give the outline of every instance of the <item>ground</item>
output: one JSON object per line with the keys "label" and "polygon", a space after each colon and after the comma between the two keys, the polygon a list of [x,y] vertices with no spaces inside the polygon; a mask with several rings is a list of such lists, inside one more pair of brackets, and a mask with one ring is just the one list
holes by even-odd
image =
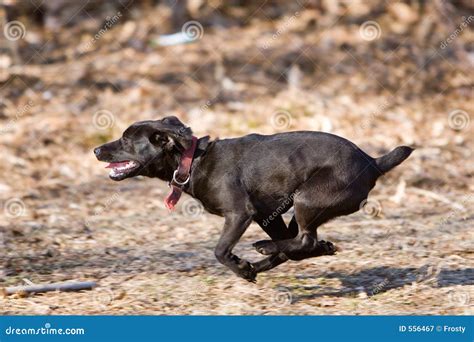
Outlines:
{"label": "ground", "polygon": [[[473,179],[472,78],[467,71],[473,56],[464,50],[469,31],[442,49],[439,44],[454,28],[442,26],[436,12],[427,12],[423,19],[407,20],[418,13],[405,6],[405,19],[394,18],[390,8],[376,14],[345,13],[323,22],[317,9],[297,9],[273,20],[256,16],[245,24],[221,28],[205,24],[198,43],[165,47],[156,44],[158,35],[172,31],[156,25],[157,17],[167,12],[159,7],[142,12],[140,18],[125,14],[97,40],[93,30],[75,26],[52,38],[27,25],[27,46],[20,46],[21,65],[6,54],[1,61],[8,66],[2,70],[0,200],[3,208],[0,219],[0,287],[77,280],[95,280],[99,286],[91,291],[0,297],[0,314],[345,314],[473,314],[474,287],[473,248]],[[198,201],[184,195],[174,213],[166,211],[163,201],[168,189],[165,183],[155,179],[137,178],[115,183],[109,179],[103,164],[95,160],[92,148],[117,137],[133,121],[157,118],[175,114],[192,128],[197,136],[232,137],[255,132],[266,134],[299,129],[324,130],[350,139],[371,155],[378,156],[401,144],[417,147],[411,157],[380,180],[359,213],[331,221],[318,229],[319,238],[333,242],[339,249],[336,255],[285,263],[274,270],[259,274],[255,285],[239,278],[215,260],[213,251],[222,227],[223,219],[204,212]],[[251,245],[267,236],[253,223],[235,249],[237,255],[253,261],[262,258]],[[365,18],[380,22],[380,37],[373,40],[364,38],[359,29]],[[459,24],[463,12],[451,17]],[[430,35],[422,30],[428,24]]]}

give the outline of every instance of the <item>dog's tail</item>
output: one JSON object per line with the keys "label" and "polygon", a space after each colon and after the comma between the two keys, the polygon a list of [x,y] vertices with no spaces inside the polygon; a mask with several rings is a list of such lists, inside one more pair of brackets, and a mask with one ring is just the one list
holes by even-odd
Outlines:
{"label": "dog's tail", "polygon": [[410,147],[406,146],[399,146],[387,154],[374,160],[379,171],[383,174],[389,171],[401,163],[410,156],[414,149]]}

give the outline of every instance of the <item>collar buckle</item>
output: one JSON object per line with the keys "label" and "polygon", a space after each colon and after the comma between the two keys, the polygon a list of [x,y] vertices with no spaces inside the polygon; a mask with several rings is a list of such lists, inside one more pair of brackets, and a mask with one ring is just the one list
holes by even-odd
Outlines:
{"label": "collar buckle", "polygon": [[185,185],[189,182],[190,178],[190,174],[188,172],[187,178],[186,180],[182,182],[178,181],[176,177],[178,173],[178,169],[176,169],[173,174],[172,181],[169,183],[171,184],[175,183],[177,185],[181,186],[181,187]]}

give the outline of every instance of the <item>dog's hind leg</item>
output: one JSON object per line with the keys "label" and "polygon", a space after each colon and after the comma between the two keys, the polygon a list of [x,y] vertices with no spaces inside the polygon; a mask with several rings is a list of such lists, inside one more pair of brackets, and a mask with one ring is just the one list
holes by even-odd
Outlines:
{"label": "dog's hind leg", "polygon": [[287,226],[284,221],[281,215],[275,217],[271,220],[267,218],[266,219],[261,217],[263,215],[259,215],[254,218],[254,220],[270,237],[274,241],[289,239],[296,237],[298,233],[298,226],[296,222],[295,217],[293,217],[289,225]]}
{"label": "dog's hind leg", "polygon": [[262,254],[273,256],[279,254],[283,254],[292,260],[300,260],[312,257],[335,254],[336,250],[335,246],[330,242],[322,241],[324,240],[318,241],[316,231],[312,232],[310,231],[300,230],[296,238],[276,241],[263,240],[253,244],[257,251]]}
{"label": "dog's hind leg", "polygon": [[[331,255],[335,253],[336,249],[332,243],[317,240],[317,227],[332,218],[336,216],[332,203],[333,197],[325,199],[317,196],[322,193],[318,189],[317,179],[311,179],[311,181],[304,183],[298,193],[294,198],[295,217],[298,227],[298,234],[295,238],[276,241],[259,241],[253,245],[259,253],[266,255],[273,255],[279,253],[284,253],[290,260],[300,260],[311,257],[323,255]],[[336,199],[338,194],[336,193]]]}
{"label": "dog's hind leg", "polygon": [[[276,241],[294,238],[298,232],[298,227],[296,222],[293,218],[288,227],[286,225],[281,215],[274,218],[273,220],[263,219],[259,217],[256,217],[255,220],[261,227],[271,238],[274,241]],[[254,268],[257,273],[269,270],[287,261],[288,257],[283,253],[276,253],[264,259],[252,264]]]}

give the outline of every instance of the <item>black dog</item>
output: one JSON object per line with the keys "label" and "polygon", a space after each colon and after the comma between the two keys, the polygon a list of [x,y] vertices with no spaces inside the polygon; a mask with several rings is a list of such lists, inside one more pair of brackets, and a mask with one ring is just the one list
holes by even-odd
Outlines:
{"label": "black dog", "polygon": [[[99,161],[110,162],[110,178],[117,181],[139,175],[158,178],[170,182],[178,199],[181,190],[199,200],[208,212],[225,217],[223,232],[215,249],[215,257],[239,276],[255,282],[256,274],[273,268],[289,259],[296,260],[336,253],[333,243],[317,240],[317,227],[335,217],[356,212],[371,190],[379,177],[404,161],[413,151],[411,147],[399,146],[385,156],[374,159],[346,139],[327,133],[306,131],[290,132],[266,136],[257,134],[252,134],[239,138],[210,141],[208,136],[198,139],[193,137],[191,129],[184,126],[176,117],[170,116],[161,120],[137,122],[128,128],[120,139],[103,145],[93,150]],[[254,264],[233,255],[232,250],[253,220],[269,235],[271,239],[255,243],[256,250],[268,257]],[[287,227],[281,215],[294,205],[294,216]],[[186,153],[191,156],[188,169],[180,167]]]}

